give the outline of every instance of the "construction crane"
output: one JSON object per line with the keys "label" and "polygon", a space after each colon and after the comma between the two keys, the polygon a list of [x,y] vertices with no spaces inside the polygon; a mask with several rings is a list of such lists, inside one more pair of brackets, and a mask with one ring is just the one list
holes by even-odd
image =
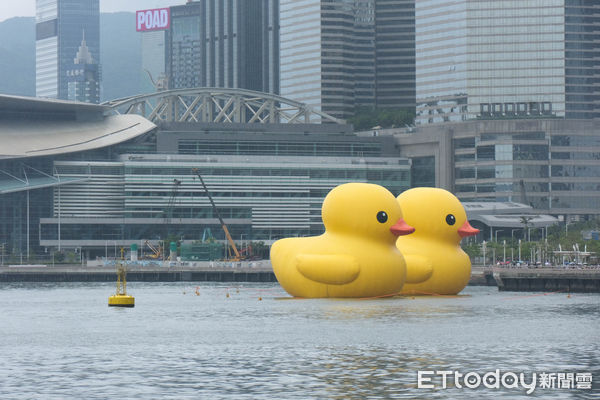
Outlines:
{"label": "construction crane", "polygon": [[149,256],[154,259],[161,259],[162,254],[159,246],[158,248],[154,246],[147,240],[145,242],[145,245],[149,247],[152,250],[153,254]]}
{"label": "construction crane", "polygon": [[166,76],[162,75],[157,78],[157,81],[154,80],[151,73],[146,69],[143,70],[148,74],[150,80],[155,88],[156,91],[163,91],[168,89],[168,80]]}
{"label": "construction crane", "polygon": [[217,208],[211,195],[198,169],[194,167],[192,170],[198,177],[204,189],[211,204],[213,210],[219,221],[227,239],[230,246],[235,256],[227,261],[239,261],[244,259],[239,252],[229,232],[227,227],[219,213]]}

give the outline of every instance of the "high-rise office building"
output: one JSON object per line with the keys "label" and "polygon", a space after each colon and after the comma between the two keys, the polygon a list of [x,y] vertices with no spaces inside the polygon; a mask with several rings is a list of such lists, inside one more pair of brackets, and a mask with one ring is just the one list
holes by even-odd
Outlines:
{"label": "high-rise office building", "polygon": [[165,31],[151,31],[149,32],[143,32],[141,40],[142,46],[142,86],[142,92],[151,92],[164,89],[168,86],[165,73]]}
{"label": "high-rise office building", "polygon": [[598,57],[600,46],[600,32],[597,28],[600,15],[600,3],[580,0],[481,0],[477,1],[459,0],[418,0],[416,4],[416,68],[417,124],[458,121],[480,118],[517,118],[542,116],[564,118],[599,118],[600,72]]}
{"label": "high-rise office building", "polygon": [[600,2],[592,0],[564,0],[565,4],[565,81],[566,103],[566,118],[578,118],[582,119],[593,118],[600,119]]}
{"label": "high-rise office building", "polygon": [[279,93],[279,13],[277,0],[200,0],[170,8],[171,23],[166,35],[166,71],[169,88],[218,87],[247,89],[270,93]]}
{"label": "high-rise office building", "polygon": [[414,110],[415,106],[415,0],[376,0],[376,12],[375,37],[376,51],[375,55],[376,63],[376,108],[405,108]]}
{"label": "high-rise office building", "polygon": [[86,43],[84,36],[73,62],[71,69],[67,70],[68,84],[68,93],[67,98],[68,100],[92,103],[99,103],[100,98],[99,77],[100,75],[98,65],[93,58]]}
{"label": "high-rise office building", "polygon": [[357,107],[414,108],[414,0],[356,0],[352,1],[334,0],[281,0],[281,94],[286,97],[309,104],[314,108],[343,119],[353,116]]}
{"label": "high-rise office building", "polygon": [[160,8],[156,9],[140,10],[136,12],[136,31],[140,32],[141,37],[141,41],[142,81],[142,93],[153,92],[159,90],[165,90],[168,86],[165,71],[165,31],[170,28],[170,8]]}
{"label": "high-rise office building", "polygon": [[99,37],[99,0],[36,0],[36,96],[41,97],[46,97],[62,99],[68,99],[68,80],[67,71],[72,69],[74,59],[81,44],[83,31],[85,34],[85,40],[91,57],[100,65]]}

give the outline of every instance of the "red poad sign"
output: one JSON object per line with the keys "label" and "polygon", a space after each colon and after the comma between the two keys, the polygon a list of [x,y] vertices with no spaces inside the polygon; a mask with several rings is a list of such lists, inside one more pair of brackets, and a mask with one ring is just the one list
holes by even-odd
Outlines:
{"label": "red poad sign", "polygon": [[170,27],[170,8],[161,8],[157,9],[141,10],[136,12],[136,31],[145,31],[164,30]]}

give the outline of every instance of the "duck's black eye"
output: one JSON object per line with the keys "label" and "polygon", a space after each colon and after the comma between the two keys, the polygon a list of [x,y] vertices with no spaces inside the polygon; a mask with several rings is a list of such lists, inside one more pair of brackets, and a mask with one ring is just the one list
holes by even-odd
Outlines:
{"label": "duck's black eye", "polygon": [[446,221],[448,225],[454,225],[456,221],[455,216],[451,214],[448,214],[446,217]]}
{"label": "duck's black eye", "polygon": [[388,218],[387,212],[381,211],[377,213],[377,219],[380,223],[384,223],[387,222]]}

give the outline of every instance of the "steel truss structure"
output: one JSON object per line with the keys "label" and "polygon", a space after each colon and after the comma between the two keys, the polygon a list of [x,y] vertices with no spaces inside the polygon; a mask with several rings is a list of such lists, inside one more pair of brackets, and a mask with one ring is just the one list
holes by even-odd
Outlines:
{"label": "steel truss structure", "polygon": [[276,95],[242,89],[214,88],[194,88],[192,89],[174,89],[109,101],[102,104],[110,107],[111,112],[118,114],[138,114],[143,116],[154,123],[169,122],[245,123],[320,123],[324,122],[341,124],[346,122],[315,109],[306,104],[298,102]]}

